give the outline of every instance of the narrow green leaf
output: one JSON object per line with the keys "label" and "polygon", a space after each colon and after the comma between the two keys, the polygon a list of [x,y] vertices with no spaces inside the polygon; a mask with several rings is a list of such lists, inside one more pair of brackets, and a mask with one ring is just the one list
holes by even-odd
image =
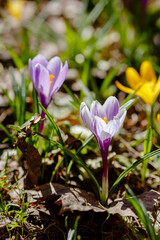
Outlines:
{"label": "narrow green leaf", "polygon": [[47,110],[43,107],[41,103],[39,101],[39,104],[40,106],[47,116],[49,120],[55,129],[58,136],[61,144],[62,144],[63,147],[64,145],[63,138],[62,137],[59,129],[57,125]]}
{"label": "narrow green leaf", "polygon": [[11,47],[7,47],[7,51],[10,53],[11,57],[13,60],[17,68],[20,69],[24,67],[24,65],[22,61],[21,60],[21,59],[17,54]]}
{"label": "narrow green leaf", "polygon": [[87,24],[93,24],[99,16],[105,7],[109,2],[108,0],[102,0],[98,1],[98,2],[93,9],[89,14],[85,22]]}
{"label": "narrow green leaf", "polygon": [[147,234],[150,240],[158,240],[158,236],[156,236],[154,228],[151,221],[149,217],[146,209],[142,201],[137,199],[136,197],[132,191],[127,185],[126,188],[127,190],[129,194],[130,195],[126,194],[126,196],[127,198],[130,203],[134,208],[145,229],[146,229]]}
{"label": "narrow green leaf", "polygon": [[137,98],[129,100],[126,102],[125,100],[124,103],[123,102],[120,108],[120,110],[123,109],[129,110],[128,109],[139,99]]}
{"label": "narrow green leaf", "polygon": [[[144,155],[150,152],[152,147],[152,129],[150,126],[147,130],[147,131],[144,143]],[[148,165],[148,160],[147,160],[143,162],[141,176],[142,182],[144,185],[146,174],[146,173]]]}
{"label": "narrow green leaf", "polygon": [[63,87],[68,94],[72,97],[73,101],[70,102],[78,109],[80,108],[80,103],[78,99],[73,93],[66,85],[67,84],[63,84]]}
{"label": "narrow green leaf", "polygon": [[0,122],[0,127],[6,134],[13,143],[14,141],[14,139],[12,134],[10,134],[10,133],[6,127],[1,123]]}
{"label": "narrow green leaf", "polygon": [[106,91],[106,90],[111,83],[118,72],[120,68],[121,65],[118,65],[118,66],[111,70],[108,75],[107,75],[103,81],[103,82],[100,89],[100,94],[103,95],[103,92]]}
{"label": "narrow green leaf", "polygon": [[150,126],[147,130],[147,131],[144,143],[144,155],[150,152],[152,147],[152,129]]}
{"label": "narrow green leaf", "polygon": [[120,175],[116,180],[112,186],[109,192],[108,197],[109,199],[109,197],[114,190],[124,177],[137,166],[144,161],[153,156],[159,155],[160,153],[160,149],[158,149],[154,151],[145,155],[143,158],[139,159],[135,162],[129,167],[120,174]]}
{"label": "narrow green leaf", "polygon": [[9,128],[14,130],[17,131],[21,131],[21,130],[20,126],[13,125],[9,125]]}
{"label": "narrow green leaf", "polygon": [[79,148],[76,153],[77,153],[77,156],[85,146],[93,139],[94,135],[92,133],[83,143]]}

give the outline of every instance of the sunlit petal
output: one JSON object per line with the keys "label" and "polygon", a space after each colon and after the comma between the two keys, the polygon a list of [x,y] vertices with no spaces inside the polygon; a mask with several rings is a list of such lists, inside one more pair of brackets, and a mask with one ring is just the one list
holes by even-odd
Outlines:
{"label": "sunlit petal", "polygon": [[147,81],[153,81],[155,82],[156,80],[156,76],[153,68],[150,62],[146,61],[145,61],[141,64],[140,69],[140,73],[141,77]]}
{"label": "sunlit petal", "polygon": [[133,68],[129,67],[128,69],[127,67],[126,74],[126,78],[131,88],[135,90],[141,85],[144,81],[140,76],[137,71]]}

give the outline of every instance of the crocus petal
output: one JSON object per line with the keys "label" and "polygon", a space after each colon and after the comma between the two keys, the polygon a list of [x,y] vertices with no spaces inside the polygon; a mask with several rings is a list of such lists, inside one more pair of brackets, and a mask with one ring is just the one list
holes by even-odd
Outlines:
{"label": "crocus petal", "polygon": [[154,92],[154,100],[158,99],[157,98],[160,93],[160,75],[158,79],[158,80],[155,85]]}
{"label": "crocus petal", "polygon": [[33,79],[32,79],[34,86],[38,93],[39,93],[39,84],[40,78],[39,80],[40,70],[40,65],[38,64],[34,67],[33,68]]}
{"label": "crocus petal", "polygon": [[103,138],[107,133],[110,134],[111,137],[113,137],[118,131],[121,125],[120,126],[120,121],[117,117],[117,119],[112,120],[107,124],[105,128],[103,128],[102,135]]}
{"label": "crocus petal", "polygon": [[127,93],[130,94],[131,94],[135,91],[133,89],[126,87],[119,82],[120,81],[115,81],[115,83],[117,87],[118,88],[122,91]]}
{"label": "crocus petal", "polygon": [[144,102],[149,104],[152,105],[154,101],[154,96],[153,87],[153,83],[152,81],[148,82],[148,81],[142,85],[140,89],[136,92],[136,95],[140,96],[144,101]]}
{"label": "crocus petal", "polygon": [[91,114],[95,116],[100,116],[98,117],[104,118],[106,115],[104,110],[101,104],[96,100],[97,101],[93,101],[90,108]]}
{"label": "crocus petal", "polygon": [[49,95],[50,89],[50,80],[49,73],[46,68],[39,64],[37,64],[36,67],[36,69],[39,68],[39,74],[37,77],[35,74],[35,82],[38,82],[39,80],[38,86],[38,90],[36,91],[39,91],[43,93],[46,97],[46,99]]}
{"label": "crocus petal", "polygon": [[33,57],[32,64],[34,66],[39,63],[40,64],[45,67],[47,66],[48,62],[45,58],[43,58],[45,57],[40,54],[38,54],[34,59]]}
{"label": "crocus petal", "polygon": [[66,60],[64,67],[63,65],[63,68],[61,68],[60,72],[57,78],[56,80],[55,78],[55,82],[53,78],[53,85],[51,85],[51,94],[52,98],[53,96],[59,89],[62,85],[66,77],[68,69],[68,64]]}
{"label": "crocus petal", "polygon": [[104,135],[102,132],[103,132],[103,128],[104,130],[107,126],[107,125],[103,119],[97,116],[95,116],[94,122],[93,124],[94,128],[94,132],[97,139],[99,142],[99,138],[100,139],[102,143],[105,139],[110,138],[111,138],[111,134],[109,132],[105,131]]}
{"label": "crocus petal", "polygon": [[85,103],[86,102],[82,102],[80,108],[80,114],[82,119],[84,123],[89,129],[93,134],[95,134],[93,126],[94,120],[94,119]]}
{"label": "crocus petal", "polygon": [[127,111],[125,109],[121,109],[123,110],[120,110],[116,117],[117,118],[120,120],[120,124],[119,127],[121,127],[123,123],[126,116]]}
{"label": "crocus petal", "polygon": [[140,69],[140,73],[141,77],[147,81],[153,81],[155,82],[156,80],[156,76],[153,68],[150,62],[146,61],[145,61],[141,64]]}
{"label": "crocus petal", "polygon": [[106,114],[107,121],[113,120],[114,116],[116,116],[119,111],[119,103],[116,97],[112,96],[110,96],[105,102],[103,105],[103,108]]}
{"label": "crocus petal", "polygon": [[60,58],[56,56],[56,57],[53,58],[48,62],[47,67],[48,71],[49,69],[50,74],[52,74],[54,76],[55,80],[58,76],[61,68],[61,63],[62,65]]}
{"label": "crocus petal", "polygon": [[128,82],[132,89],[136,90],[144,81],[140,76],[136,70],[134,68],[130,67],[128,69],[127,67],[126,73],[126,77]]}

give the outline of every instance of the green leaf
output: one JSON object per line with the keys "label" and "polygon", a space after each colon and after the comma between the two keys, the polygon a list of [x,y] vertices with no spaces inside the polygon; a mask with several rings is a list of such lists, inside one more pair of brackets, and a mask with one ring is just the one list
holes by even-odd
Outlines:
{"label": "green leaf", "polygon": [[10,53],[11,57],[13,60],[17,68],[20,69],[24,67],[24,65],[21,59],[17,54],[11,47],[7,47],[7,51]]}
{"label": "green leaf", "polygon": [[92,133],[83,143],[79,148],[76,153],[77,153],[77,156],[85,146],[93,139],[94,135]]}
{"label": "green leaf", "polygon": [[126,196],[127,198],[130,203],[134,208],[145,229],[146,229],[147,234],[150,240],[157,240],[159,239],[158,236],[156,236],[154,228],[151,221],[149,217],[146,209],[142,201],[137,199],[133,192],[132,191],[127,185],[126,187],[127,190],[129,194],[130,195],[126,194]]}
{"label": "green leaf", "polygon": [[118,72],[120,68],[121,65],[118,65],[118,66],[111,70],[108,75],[107,75],[103,81],[103,82],[100,89],[100,93],[103,97],[103,92],[106,91],[106,90],[109,86]]}
{"label": "green leaf", "polygon": [[10,133],[6,127],[1,123],[0,122],[0,127],[6,134],[12,142],[14,142],[14,138],[12,134],[10,134]]}
{"label": "green leaf", "polygon": [[138,98],[133,99],[126,101],[128,102],[125,101],[123,102],[120,108],[120,111],[122,109],[126,109],[127,110],[136,102]]}
{"label": "green leaf", "polygon": [[41,103],[39,101],[39,104],[42,109],[47,116],[49,120],[55,129],[58,136],[61,144],[62,144],[63,147],[64,145],[63,138],[62,137],[59,129],[57,125],[47,110],[43,107]]}
{"label": "green leaf", "polygon": [[143,158],[139,159],[135,162],[129,167],[120,174],[120,175],[116,180],[112,186],[109,192],[108,197],[109,199],[109,197],[114,190],[126,175],[131,171],[137,166],[141,163],[149,158],[160,154],[160,149],[158,149],[154,151],[145,155]]}
{"label": "green leaf", "polygon": [[144,155],[150,152],[152,147],[152,129],[150,126],[147,130],[147,131],[144,143]]}
{"label": "green leaf", "polygon": [[67,84],[63,84],[63,86],[66,92],[72,97],[73,101],[70,102],[78,109],[80,108],[80,103],[78,99],[73,93],[66,85]]}
{"label": "green leaf", "polygon": [[[144,155],[150,152],[152,147],[152,129],[150,126],[147,130],[147,131],[144,143]],[[141,175],[142,181],[143,185],[144,184],[146,175],[146,173],[148,165],[148,161],[146,160],[147,161],[143,162]]]}

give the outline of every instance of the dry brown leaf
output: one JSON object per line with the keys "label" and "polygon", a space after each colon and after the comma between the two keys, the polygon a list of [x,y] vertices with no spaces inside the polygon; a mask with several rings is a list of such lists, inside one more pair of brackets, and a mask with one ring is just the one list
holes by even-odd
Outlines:
{"label": "dry brown leaf", "polygon": [[[116,200],[107,206],[106,208],[102,207],[93,194],[85,191],[78,188],[68,188],[60,184],[55,183],[48,183],[28,191],[28,197],[30,197],[31,203],[35,203],[49,200],[52,198],[57,197],[55,203],[61,207],[59,214],[62,214],[66,212],[81,211],[107,212],[107,211],[111,214],[118,214],[124,217],[132,217],[137,218],[137,216],[133,209],[129,203],[126,199],[120,199]],[[153,219],[152,214],[155,214],[155,206],[158,202],[158,198],[160,197],[160,193],[153,190],[140,194],[137,198],[142,200],[151,218]],[[157,221],[159,222],[158,218],[157,216]]]}
{"label": "dry brown leaf", "polygon": [[87,192],[78,188],[69,188],[57,183],[48,183],[31,190],[27,191],[28,193],[28,197],[30,197],[30,201],[32,202],[45,201],[49,200],[52,197],[59,197],[57,201],[56,199],[56,204],[61,206],[61,208],[59,214],[61,214],[68,211],[72,212],[75,211],[89,211],[100,212],[104,212],[106,211],[99,203],[96,199],[93,193]]}
{"label": "dry brown leaf", "polygon": [[[133,208],[127,200],[128,199],[118,199],[108,205],[107,209],[110,214],[119,214],[123,217],[132,217],[137,218],[137,216]],[[160,193],[154,190],[150,190],[149,192],[145,192],[140,195],[136,196],[138,198],[136,199],[141,199],[147,210],[148,214],[149,212],[150,217],[154,211],[154,206],[158,204],[158,200],[160,197]]]}
{"label": "dry brown leaf", "polygon": [[25,181],[25,184],[27,188],[32,187],[36,185],[41,174],[41,157],[37,149],[30,144],[25,141],[26,138],[31,136],[32,135],[31,128],[32,125],[35,124],[40,121],[41,117],[40,116],[36,116],[32,119],[31,119],[27,125],[21,129],[21,131],[18,136],[18,139],[16,144],[21,151],[22,151],[23,155],[27,162],[28,171],[27,174]]}

